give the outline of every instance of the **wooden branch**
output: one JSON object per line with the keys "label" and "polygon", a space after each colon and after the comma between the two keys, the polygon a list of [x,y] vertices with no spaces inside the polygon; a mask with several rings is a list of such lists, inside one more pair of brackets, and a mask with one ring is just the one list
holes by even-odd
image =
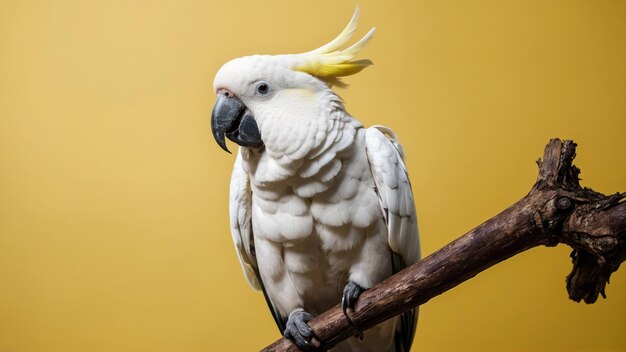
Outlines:
{"label": "wooden branch", "polygon": [[[620,202],[626,195],[622,193],[606,196],[579,185],[579,169],[572,164],[575,154],[576,143],[553,138],[545,148],[543,160],[538,161],[539,175],[529,194],[507,209],[429,256],[364,292],[358,300],[354,310],[350,315],[355,324],[365,329],[372,327],[403,312],[425,303],[432,298],[471,278],[486,269],[521,252],[540,245],[552,246],[563,243],[572,247],[573,270],[567,278],[566,288],[571,299],[593,304],[600,294],[605,298],[605,286],[610,276],[626,258],[626,202]],[[308,322],[324,348],[330,348],[348,337],[356,335],[357,331],[345,318],[340,306],[336,306]],[[297,347],[284,337],[262,350],[271,352],[300,351]]]}

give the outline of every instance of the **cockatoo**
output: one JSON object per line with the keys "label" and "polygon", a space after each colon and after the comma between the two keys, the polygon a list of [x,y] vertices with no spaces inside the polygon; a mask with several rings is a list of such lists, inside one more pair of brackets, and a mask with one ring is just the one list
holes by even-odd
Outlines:
{"label": "cockatoo", "polygon": [[[225,137],[240,146],[234,165],[230,189],[230,223],[233,240],[246,279],[253,288],[262,290],[280,331],[304,350],[314,350],[312,340],[314,333],[307,323],[314,316],[341,302],[347,319],[358,297],[363,291],[418,260],[420,256],[420,244],[413,196],[403,157],[403,150],[394,132],[382,125],[366,128],[346,111],[342,101],[331,87],[344,85],[339,78],[357,73],[372,63],[368,60],[352,60],[374,35],[374,27],[360,40],[346,49],[341,49],[355,32],[359,15],[358,7],[346,28],[331,42],[310,52],[286,55],[256,55],[233,59],[222,66],[215,76],[214,87],[217,97],[211,119],[212,132],[218,144],[226,151]],[[332,351],[409,351],[415,331],[417,311],[410,311],[368,330],[337,345]]]}

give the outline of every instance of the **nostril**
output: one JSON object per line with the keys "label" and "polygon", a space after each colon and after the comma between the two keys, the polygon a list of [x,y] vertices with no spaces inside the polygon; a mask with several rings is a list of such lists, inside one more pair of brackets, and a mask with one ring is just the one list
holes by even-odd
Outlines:
{"label": "nostril", "polygon": [[227,98],[234,97],[234,94],[232,93],[228,90],[224,88],[220,88],[215,92],[219,95],[222,95]]}

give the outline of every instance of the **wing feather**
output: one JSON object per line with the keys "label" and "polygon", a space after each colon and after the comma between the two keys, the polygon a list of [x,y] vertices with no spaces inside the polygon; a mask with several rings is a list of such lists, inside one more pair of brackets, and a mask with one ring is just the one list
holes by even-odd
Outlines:
{"label": "wing feather", "polygon": [[259,273],[256,257],[252,227],[252,193],[250,185],[249,175],[243,170],[241,151],[239,151],[234,166],[231,178],[230,191],[230,219],[231,233],[240,262],[246,279],[252,288],[262,291],[265,299],[277,325],[282,335],[285,328],[286,321],[278,312],[269,298],[266,291]]}
{"label": "wing feather", "polygon": [[[366,130],[366,144],[367,154],[377,190],[380,207],[387,220],[389,246],[393,252],[393,272],[395,273],[416,262],[420,259],[420,241],[417,224],[417,219],[412,191],[405,164],[403,150],[397,139],[396,135],[389,128],[382,126],[374,126]],[[396,328],[395,337],[396,352],[409,351],[414,336],[418,314],[418,308],[404,313],[400,317],[400,321]]]}
{"label": "wing feather", "polygon": [[254,253],[254,242],[252,238],[251,209],[251,191],[249,177],[243,169],[241,152],[237,156],[232,173],[230,187],[230,221],[231,233],[233,240],[242,268],[245,277],[250,285],[255,289],[260,290],[260,278],[256,275],[257,267],[256,259]]}
{"label": "wing feather", "polygon": [[[417,219],[411,186],[403,159],[401,147],[391,130],[382,126],[374,126],[367,129],[366,134],[366,142],[367,154],[379,197],[380,208],[387,214],[388,234],[389,245],[394,252],[400,254],[405,264],[410,265],[420,260],[420,240],[417,225]],[[385,134],[389,135],[391,139],[387,138]]]}

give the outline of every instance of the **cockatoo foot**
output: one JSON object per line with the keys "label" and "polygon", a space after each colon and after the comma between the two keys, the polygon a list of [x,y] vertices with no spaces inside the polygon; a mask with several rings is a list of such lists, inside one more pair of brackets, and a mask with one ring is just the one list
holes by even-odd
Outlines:
{"label": "cockatoo foot", "polygon": [[342,299],[342,306],[343,312],[348,322],[356,328],[358,332],[357,336],[362,340],[363,338],[363,334],[362,329],[358,327],[348,315],[347,311],[348,309],[353,310],[356,302],[361,293],[366,290],[360,286],[353,281],[349,281],[347,285],[344,288]]}
{"label": "cockatoo foot", "polygon": [[310,313],[301,310],[297,310],[292,312],[289,316],[284,333],[284,337],[292,340],[302,351],[322,351],[319,341],[315,340],[315,335],[308,323],[313,317]]}

